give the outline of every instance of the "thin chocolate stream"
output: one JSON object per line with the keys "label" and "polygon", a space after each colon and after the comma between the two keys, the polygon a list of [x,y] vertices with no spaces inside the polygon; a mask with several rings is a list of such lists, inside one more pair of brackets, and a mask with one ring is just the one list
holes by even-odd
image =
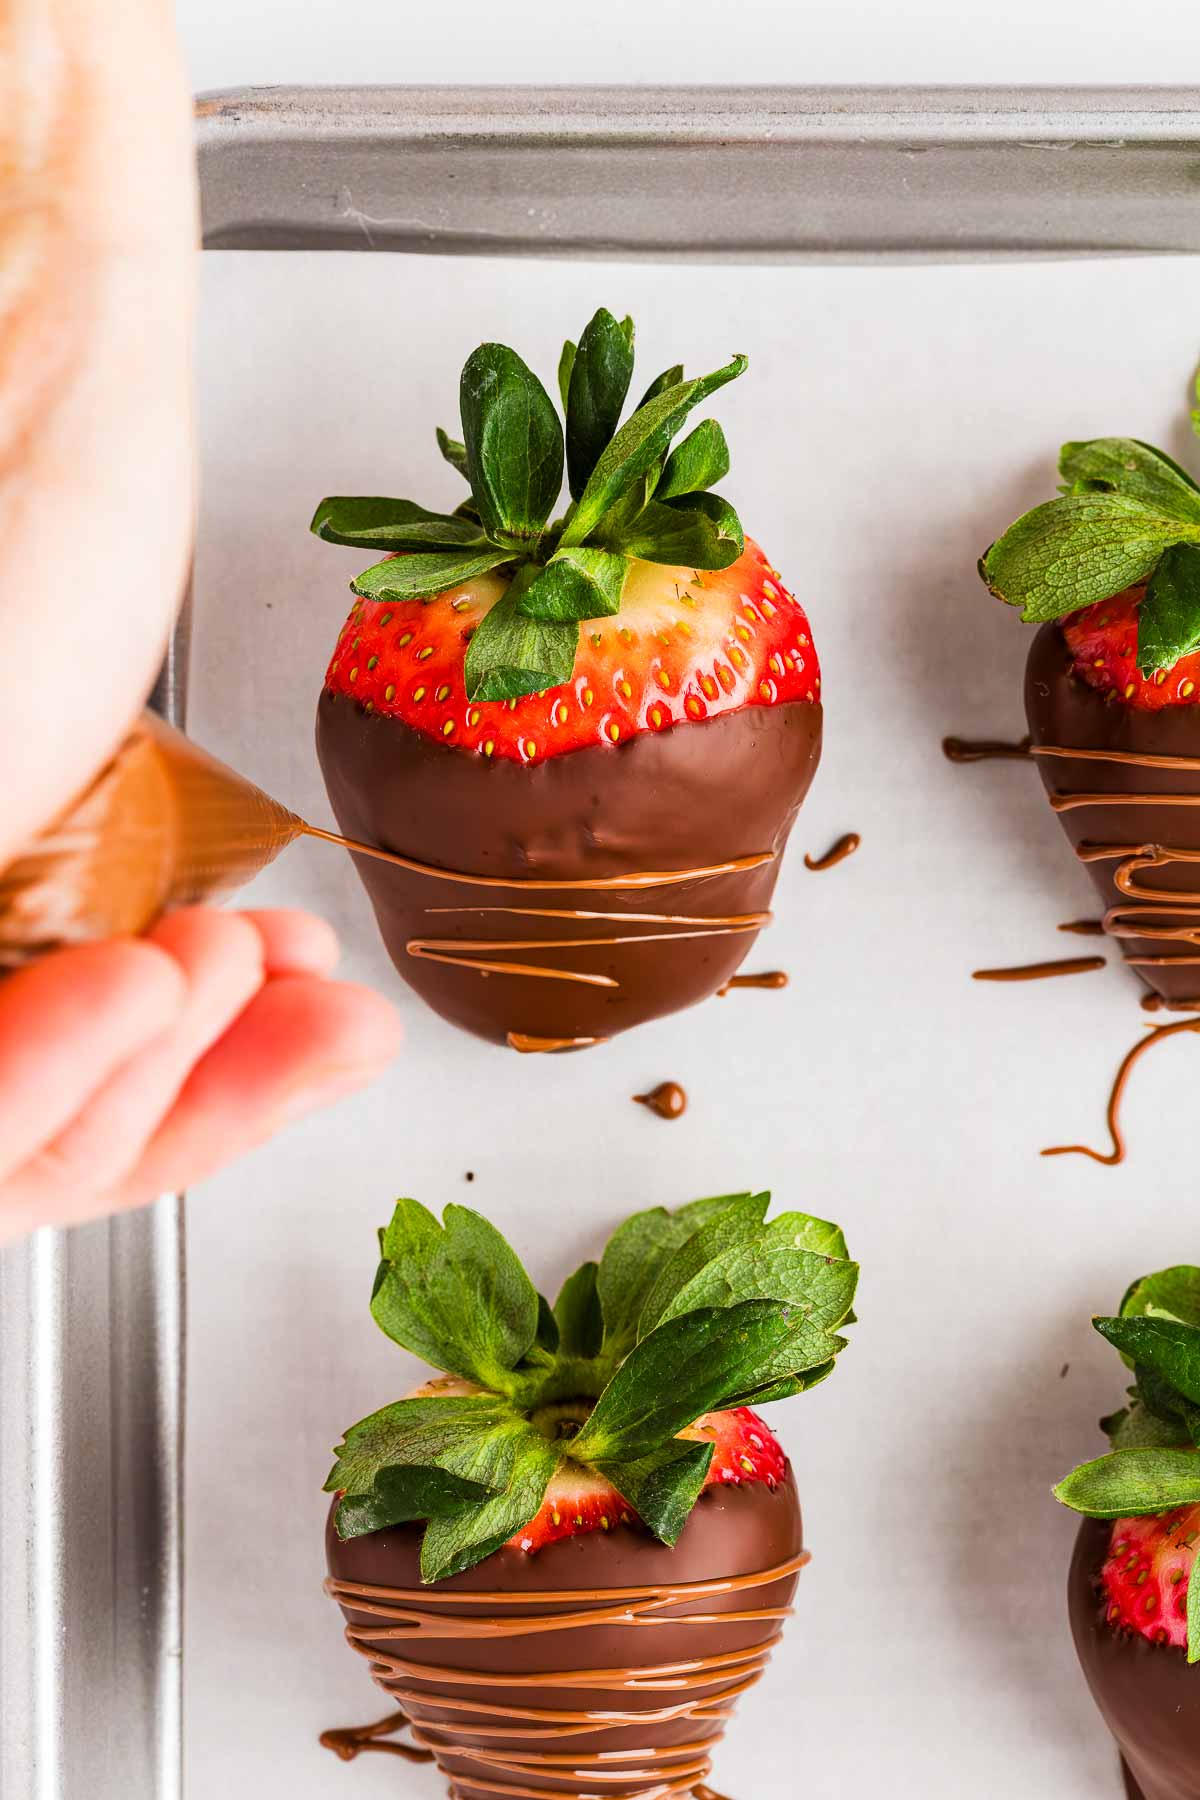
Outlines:
{"label": "thin chocolate stream", "polygon": [[861,834],[851,831],[841,836],[824,855],[815,859],[806,853],[804,857],[805,867],[812,872],[823,872],[840,864],[856,852],[861,843]]}
{"label": "thin chocolate stream", "polygon": [[722,997],[732,990],[741,989],[781,990],[789,986],[789,977],[785,971],[774,970],[747,974],[736,974],[717,990],[718,997]]}
{"label": "thin chocolate stream", "polygon": [[992,740],[972,741],[949,735],[942,740],[942,752],[949,761],[960,764],[992,760],[1027,759],[1031,753],[1031,739],[1028,735],[1016,743]]}
{"label": "thin chocolate stream", "polygon": [[1107,1166],[1115,1166],[1125,1159],[1126,1147],[1119,1116],[1121,1102],[1133,1067],[1146,1051],[1165,1038],[1184,1032],[1200,1032],[1200,1020],[1185,1020],[1151,1028],[1148,1035],[1137,1042],[1124,1057],[1114,1080],[1107,1108],[1106,1120],[1112,1143],[1111,1151],[1106,1153],[1081,1144],[1055,1146],[1043,1149],[1040,1154],[1044,1156],[1080,1154]]}
{"label": "thin chocolate stream", "polygon": [[1106,958],[1099,956],[1092,956],[1048,961],[1024,965],[974,970],[972,978],[978,981],[1005,982],[1020,982],[1064,976],[1093,971],[1107,967]]}
{"label": "thin chocolate stream", "polygon": [[1084,936],[1104,936],[1105,930],[1103,919],[1085,919],[1081,920],[1063,922],[1057,926],[1057,930],[1063,933]]}
{"label": "thin chocolate stream", "polygon": [[[451,1778],[451,1800],[465,1790],[519,1800],[543,1800],[552,1793],[570,1800],[594,1800],[597,1782],[650,1783],[643,1800],[720,1799],[707,1785],[712,1749],[723,1734],[730,1703],[760,1678],[791,1607],[744,1607],[735,1612],[687,1612],[688,1627],[727,1626],[730,1621],[777,1622],[776,1629],[758,1645],[661,1665],[545,1670],[536,1674],[451,1667],[410,1660],[397,1652],[400,1640],[510,1639],[613,1625],[650,1630],[677,1622],[676,1608],[731,1594],[749,1593],[797,1573],[810,1559],[804,1551],[770,1569],[713,1580],[646,1587],[525,1592],[401,1589],[328,1578],[324,1588],[341,1605],[380,1622],[347,1624],[346,1639],[369,1663],[373,1677],[400,1701],[400,1710],[372,1727],[325,1732],[320,1742],[347,1759],[364,1749],[382,1750],[384,1733],[407,1728],[415,1750],[435,1758]],[[570,1739],[600,1736],[665,1721],[686,1721],[697,1727],[690,1740],[625,1751],[571,1749]],[[613,1705],[602,1709],[489,1704],[487,1691],[517,1689],[561,1691],[565,1701],[576,1688],[613,1695]],[[621,1694],[657,1692],[676,1697],[651,1710],[620,1710]],[[459,1698],[422,1683],[479,1689],[479,1697]],[[541,1744],[562,1744],[564,1749],[528,1748],[531,1737]],[[495,1724],[497,1716],[511,1722],[509,1729]],[[473,1764],[469,1775],[453,1765]],[[507,1749],[497,1739],[517,1740]]]}
{"label": "thin chocolate stream", "polygon": [[673,1081],[663,1081],[644,1094],[637,1094],[632,1097],[635,1102],[644,1106],[662,1119],[671,1120],[679,1118],[686,1110],[688,1102],[686,1092],[681,1085]]}

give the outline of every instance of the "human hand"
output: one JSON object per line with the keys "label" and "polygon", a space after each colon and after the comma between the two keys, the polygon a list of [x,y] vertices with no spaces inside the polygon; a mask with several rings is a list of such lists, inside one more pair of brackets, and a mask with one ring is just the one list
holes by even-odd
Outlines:
{"label": "human hand", "polygon": [[58,952],[0,982],[0,1244],[40,1226],[71,1224],[143,1204],[201,1180],[294,1118],[370,1081],[394,1055],[400,1030],[392,1007],[369,989],[328,979],[338,952],[334,934],[322,921],[297,911],[222,912],[198,906],[169,915],[141,939],[117,939]]}

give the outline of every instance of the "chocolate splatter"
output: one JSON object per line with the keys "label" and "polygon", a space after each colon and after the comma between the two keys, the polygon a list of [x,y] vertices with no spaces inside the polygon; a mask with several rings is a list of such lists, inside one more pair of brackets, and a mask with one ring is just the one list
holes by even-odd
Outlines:
{"label": "chocolate splatter", "polygon": [[722,997],[733,989],[744,989],[781,990],[789,985],[789,976],[782,969],[741,975],[735,975],[717,990],[717,996]]}
{"label": "chocolate splatter", "polygon": [[814,858],[806,853],[804,860],[805,867],[812,872],[822,872],[832,868],[844,861],[857,851],[861,843],[861,834],[852,831],[842,835],[822,857]]}
{"label": "chocolate splatter", "polygon": [[1021,982],[1090,972],[1106,967],[1106,958],[1099,956],[1058,960],[1000,968],[981,969],[973,971],[972,978],[979,981],[1006,982]]}
{"label": "chocolate splatter", "polygon": [[637,1094],[632,1097],[636,1103],[644,1105],[662,1119],[671,1120],[681,1117],[687,1107],[687,1096],[683,1087],[673,1081],[665,1081],[643,1094]]}
{"label": "chocolate splatter", "polygon": [[961,764],[990,760],[1011,759],[1026,760],[1030,755],[1031,739],[1028,735],[1015,743],[992,740],[972,741],[949,735],[941,741],[943,753],[950,762]]}

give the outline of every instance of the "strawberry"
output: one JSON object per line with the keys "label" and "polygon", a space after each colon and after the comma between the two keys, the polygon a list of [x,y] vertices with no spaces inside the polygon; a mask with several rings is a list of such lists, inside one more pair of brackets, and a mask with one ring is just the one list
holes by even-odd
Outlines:
{"label": "strawberry", "polygon": [[1137,709],[1155,711],[1170,706],[1193,706],[1200,702],[1200,651],[1185,655],[1169,667],[1160,667],[1143,675],[1137,661],[1139,611],[1146,589],[1138,586],[1105,601],[1094,604],[1068,616],[1063,623],[1063,633],[1072,655],[1071,671],[1095,690],[1118,697],[1126,704]]}
{"label": "strawberry", "polygon": [[[559,1539],[639,1523],[637,1516],[606,1478],[575,1463],[567,1462],[554,1474],[539,1512],[510,1541],[510,1545],[532,1553]],[[747,1407],[708,1414],[677,1434],[682,1439],[714,1444],[715,1452],[701,1491],[715,1486],[765,1482],[773,1491],[786,1476],[787,1462],[780,1444],[762,1420]]]}
{"label": "strawberry", "polygon": [[836,1329],[849,1321],[857,1274],[838,1227],[793,1211],[768,1222],[769,1194],[742,1193],[634,1215],[616,1231],[599,1263],[587,1262],[568,1279],[552,1309],[537,1293],[506,1240],[475,1212],[449,1205],[441,1224],[414,1200],[401,1200],[380,1240],[383,1255],[370,1305],[377,1322],[397,1342],[447,1371],[347,1431],[328,1481],[338,1537],[344,1541],[416,1520],[427,1521],[421,1556],[422,1579],[435,1582],[472,1566],[505,1544],[533,1552],[556,1540],[634,1526],[674,1545],[705,1488],[783,1486],[788,1464],[776,1439],[750,1405],[801,1392],[830,1373],[843,1341]]}
{"label": "strawberry", "polygon": [[442,744],[479,755],[532,763],[590,746],[613,747],[641,734],[722,716],[745,707],[819,701],[822,678],[806,615],[759,547],[749,540],[742,555],[725,570],[703,572],[633,559],[626,577],[619,616],[594,620],[582,631],[571,680],[537,693],[493,702],[468,700],[464,663],[472,636],[510,586],[493,572],[412,606],[357,599],[338,639],[326,676],[327,690]]}
{"label": "strawberry", "polygon": [[679,366],[663,373],[621,423],[633,367],[633,326],[600,309],[559,365],[564,422],[536,376],[511,349],[487,343],[469,357],[460,383],[461,442],[439,432],[441,452],[468,481],[471,495],[452,513],[435,513],[408,499],[329,497],[318,506],[311,528],[324,541],[373,549],[381,559],[350,583],[357,598],[335,646],[318,706],[317,743],[330,800],[346,838],[405,861],[358,863],[395,966],[428,1003],[454,1023],[522,1052],[584,1048],[714,994],[731,978],[766,921],[782,849],[820,757],[821,675],[806,614],[714,484],[729,471],[729,452],[719,424],[706,419],[671,447],[692,409],[746,369],[740,355],[710,375],[685,379]]}
{"label": "strawberry", "polygon": [[1133,1633],[1155,1643],[1186,1649],[1188,1640],[1187,1611],[1188,1587],[1200,1534],[1200,1503],[1167,1513],[1118,1519],[1113,1523],[1108,1554],[1099,1573],[1109,1625]]}

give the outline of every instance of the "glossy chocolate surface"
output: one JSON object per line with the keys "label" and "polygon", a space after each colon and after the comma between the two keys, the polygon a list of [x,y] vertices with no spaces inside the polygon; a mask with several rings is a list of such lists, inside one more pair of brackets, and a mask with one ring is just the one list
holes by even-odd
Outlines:
{"label": "glossy chocolate surface", "polygon": [[[1180,705],[1153,712],[1132,708],[1101,694],[1071,673],[1069,648],[1057,623],[1040,627],[1028,658],[1025,695],[1034,759],[1069,840],[1081,854],[1108,911],[1108,929],[1147,986],[1173,1006],[1184,1008],[1200,1003],[1200,709]],[[1047,747],[1092,752],[1087,758],[1038,754]],[[1151,866],[1138,856],[1143,849],[1168,852]],[[1165,766],[1162,757],[1193,762],[1193,768]],[[1155,893],[1165,897],[1161,907],[1152,904]],[[1095,854],[1111,847],[1119,854]]]}
{"label": "glossy chocolate surface", "polygon": [[[341,1581],[416,1591],[412,1608],[437,1620],[423,1642],[420,1623],[385,1626],[389,1671],[374,1670],[378,1684],[420,1720],[421,1741],[430,1744],[463,1800],[481,1800],[496,1793],[493,1757],[516,1756],[522,1767],[504,1777],[537,1793],[571,1795],[594,1790],[597,1758],[607,1765],[603,1792],[621,1800],[659,1788],[644,1775],[657,1766],[665,1782],[696,1759],[689,1747],[699,1745],[703,1763],[736,1696],[757,1677],[789,1603],[796,1585],[795,1571],[761,1585],[739,1581],[799,1557],[803,1530],[791,1472],[774,1492],[764,1483],[712,1488],[701,1497],[674,1550],[661,1545],[638,1525],[558,1541],[533,1554],[508,1546],[459,1576],[420,1590],[420,1526],[399,1527],[341,1543],[329,1524],[327,1546],[330,1574]],[[487,1602],[480,1628],[480,1606],[454,1605],[455,1595],[473,1592],[545,1595],[527,1606]],[[672,1603],[669,1593],[685,1583],[728,1580],[728,1590]],[[351,1627],[379,1628],[380,1618],[343,1595],[342,1610]],[[601,1625],[578,1623],[578,1614],[599,1607],[609,1615]],[[567,1613],[576,1618],[565,1630],[546,1626]],[[615,1773],[612,1758],[629,1764],[627,1780]],[[482,1753],[485,1762],[461,1754],[464,1742]],[[641,1598],[622,1597],[619,1589],[637,1589]]]}
{"label": "glossy chocolate surface", "polygon": [[[527,766],[446,747],[325,690],[318,706],[317,746],[331,801],[344,834],[433,866],[425,873],[355,857],[389,952],[402,976],[445,1018],[493,1041],[521,1040],[523,1048],[600,1040],[707,997],[728,981],[752,946],[770,903],[785,842],[820,757],[821,707],[807,702],[758,707],[637,737],[613,748],[593,746]],[[487,888],[454,879],[455,873],[501,882]],[[635,882],[646,871],[678,877],[661,883]]]}

